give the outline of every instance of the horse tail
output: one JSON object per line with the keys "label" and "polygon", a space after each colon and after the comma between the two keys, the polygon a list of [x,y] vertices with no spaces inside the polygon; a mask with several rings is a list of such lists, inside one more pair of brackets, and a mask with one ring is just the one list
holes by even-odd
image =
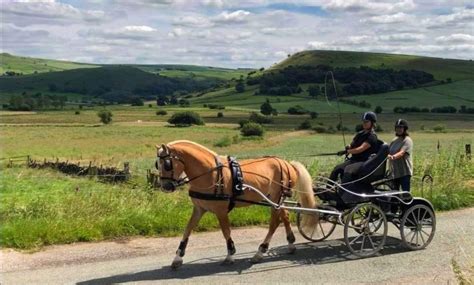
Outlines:
{"label": "horse tail", "polygon": [[[295,188],[298,202],[300,203],[301,207],[313,209],[317,206],[317,202],[314,196],[312,185],[312,179],[309,173],[304,165],[299,162],[293,161],[290,164],[294,167],[298,174],[297,181]],[[307,215],[302,215],[301,225],[305,227],[312,228],[316,227],[319,222],[319,215]]]}

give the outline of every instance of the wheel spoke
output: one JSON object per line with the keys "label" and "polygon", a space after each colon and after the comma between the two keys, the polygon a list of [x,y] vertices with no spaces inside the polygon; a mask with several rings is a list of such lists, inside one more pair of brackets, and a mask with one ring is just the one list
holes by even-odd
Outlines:
{"label": "wheel spoke", "polygon": [[410,225],[416,226],[416,223],[413,221],[407,216],[406,220],[412,224]]}
{"label": "wheel spoke", "polygon": [[421,241],[422,239],[423,244],[420,245],[423,245],[425,244],[425,240],[424,240],[422,232],[420,230],[419,234],[420,234]]}
{"label": "wheel spoke", "polygon": [[321,221],[319,223],[321,230],[321,231],[323,235],[324,237],[325,235],[324,229],[321,222]]}
{"label": "wheel spoke", "polygon": [[376,248],[369,234],[368,236],[367,236],[371,244],[373,249],[375,249]]}
{"label": "wheel spoke", "polygon": [[418,218],[417,222],[419,223],[421,221],[420,216],[421,208],[418,208],[417,217]]}
{"label": "wheel spoke", "polygon": [[366,236],[364,233],[361,246],[361,250],[359,251],[363,252],[364,250],[365,240]]}
{"label": "wheel spoke", "polygon": [[416,231],[412,231],[410,232],[414,234],[413,235],[410,241],[411,244],[415,236]]}
{"label": "wheel spoke", "polygon": [[415,222],[414,221],[414,225],[417,225],[418,223],[418,222],[414,213],[414,211],[412,211],[411,214],[412,215]]}
{"label": "wheel spoke", "polygon": [[314,226],[311,234],[311,238],[313,238],[315,230],[316,230],[316,226],[315,228]]}
{"label": "wheel spoke", "polygon": [[416,233],[416,246],[418,246],[418,231],[414,232]]}
{"label": "wheel spoke", "polygon": [[364,235],[362,234],[361,234],[358,236],[349,243],[351,245],[352,244],[362,236]]}
{"label": "wheel spoke", "polygon": [[426,209],[421,219],[421,221],[424,221],[425,217],[428,212]]}

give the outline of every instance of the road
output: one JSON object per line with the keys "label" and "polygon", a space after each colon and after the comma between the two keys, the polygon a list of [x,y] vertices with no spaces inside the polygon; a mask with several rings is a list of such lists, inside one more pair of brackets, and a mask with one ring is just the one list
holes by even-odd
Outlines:
{"label": "road", "polygon": [[252,264],[248,261],[266,234],[266,229],[258,227],[234,229],[232,233],[237,248],[236,261],[233,265],[219,265],[225,256],[226,248],[225,243],[220,232],[196,233],[191,236],[183,266],[177,271],[170,270],[170,265],[180,238],[137,238],[104,242],[54,246],[48,247],[37,253],[22,253],[9,249],[2,249],[1,254],[0,284],[95,284],[128,283],[152,284],[161,283],[203,283],[207,284],[250,283],[256,284],[267,283],[300,283],[333,284],[361,283],[368,284],[457,284],[459,278],[472,279],[474,260],[474,208],[460,210],[437,214],[437,231],[434,239],[427,249],[419,251],[407,251],[400,246],[399,234],[394,226],[390,225],[389,234],[393,237],[388,239],[385,247],[378,256],[362,259],[352,256],[343,243],[341,227],[334,232],[330,240],[318,243],[307,243],[301,236],[297,235],[297,252],[293,255],[287,254],[284,230],[281,226],[276,233],[269,252],[262,263]]}

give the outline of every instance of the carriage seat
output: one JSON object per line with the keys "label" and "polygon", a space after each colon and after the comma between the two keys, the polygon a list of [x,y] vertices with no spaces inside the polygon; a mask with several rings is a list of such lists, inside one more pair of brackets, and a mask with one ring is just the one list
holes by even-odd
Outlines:
{"label": "carriage seat", "polygon": [[[389,153],[389,146],[382,141],[379,141],[379,145],[377,153],[371,156],[367,161],[363,162],[354,163],[346,167],[344,173],[342,181],[344,187],[351,191],[358,193],[374,193],[374,188],[370,183],[380,180],[384,178],[386,170],[386,163],[383,163]],[[360,198],[341,189],[339,193],[344,202],[359,202]],[[365,177],[364,179],[351,183],[349,182],[359,179]]]}

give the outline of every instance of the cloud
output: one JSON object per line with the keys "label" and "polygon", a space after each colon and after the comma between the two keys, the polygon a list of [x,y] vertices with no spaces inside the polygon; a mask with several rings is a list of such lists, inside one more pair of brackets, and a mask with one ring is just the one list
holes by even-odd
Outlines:
{"label": "cloud", "polygon": [[443,43],[474,43],[474,36],[467,34],[451,34],[453,35],[445,36],[440,36],[436,38],[436,42]]}
{"label": "cloud", "polygon": [[202,16],[194,15],[189,15],[187,16],[183,16],[179,17],[173,21],[173,25],[177,26],[192,27],[201,28],[205,28],[210,27],[214,25],[214,23],[207,18]]}
{"label": "cloud", "polygon": [[367,19],[362,19],[361,22],[375,23],[378,24],[387,24],[400,23],[404,22],[413,18],[412,16],[402,12],[386,15],[373,16]]}
{"label": "cloud", "polygon": [[385,2],[365,0],[331,0],[326,3],[322,5],[324,9],[331,11],[338,12],[358,12],[381,13],[393,13],[403,11],[408,11],[413,10],[416,6],[412,0],[404,0],[397,2],[389,1]]}
{"label": "cloud", "polygon": [[398,33],[400,34],[382,35],[377,38],[383,41],[387,41],[394,42],[392,41],[403,42],[410,42],[419,41],[425,39],[425,36],[421,34],[411,33]]}
{"label": "cloud", "polygon": [[214,18],[214,22],[221,23],[241,23],[246,21],[251,13],[247,11],[242,10],[238,10],[230,13],[226,11],[223,12],[216,17]]}
{"label": "cloud", "polygon": [[22,2],[10,2],[2,3],[2,10],[3,22],[8,22],[13,23],[19,26],[27,26],[35,24],[54,24],[61,25],[75,23],[82,21],[88,22],[95,21],[101,21],[106,13],[100,10],[83,10],[75,8],[71,5],[52,1],[24,1]]}
{"label": "cloud", "polygon": [[469,8],[463,7],[461,8],[454,8],[452,13],[446,15],[442,15],[434,17],[428,18],[422,21],[422,24],[426,25],[429,28],[443,28],[455,26],[461,26],[469,24],[472,25],[474,18],[474,8]]}
{"label": "cloud", "polygon": [[124,29],[125,31],[130,32],[153,32],[157,30],[153,28],[148,26],[125,26]]}

